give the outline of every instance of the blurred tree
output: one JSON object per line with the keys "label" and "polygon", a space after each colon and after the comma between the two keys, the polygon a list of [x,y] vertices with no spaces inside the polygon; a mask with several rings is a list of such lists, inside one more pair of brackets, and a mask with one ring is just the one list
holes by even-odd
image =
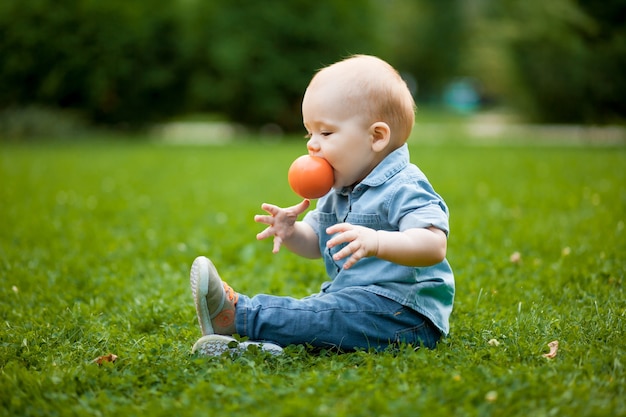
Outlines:
{"label": "blurred tree", "polygon": [[626,122],[626,116],[626,58],[626,3],[622,0],[604,0],[600,2],[593,0],[578,0],[579,7],[585,11],[595,23],[592,33],[579,33],[591,52],[588,56],[590,77],[588,91],[591,98],[585,107],[581,116],[583,121],[592,122]]}
{"label": "blurred tree", "polygon": [[223,112],[233,120],[249,124],[275,123],[286,129],[301,129],[300,101],[307,83],[315,70],[353,53],[366,53],[371,51],[375,32],[371,30],[375,16],[370,0],[330,0],[315,3],[306,0],[253,2],[242,0],[222,0],[206,5],[201,2],[188,9],[187,23],[189,29],[187,43],[196,45],[193,66],[189,70],[189,95],[191,105],[205,110]]}
{"label": "blurred tree", "polygon": [[[506,71],[495,78],[501,82],[500,96],[520,109],[530,120],[542,122],[572,123],[609,123],[626,119],[626,102],[622,99],[626,93],[626,80],[623,75],[626,71],[626,5],[623,1],[611,0],[600,2],[589,0],[530,0],[523,2],[511,0],[485,2],[482,30],[477,31],[486,43],[482,45],[483,58],[489,56],[508,60],[508,64],[485,63],[482,68],[487,68],[485,79],[498,67]],[[484,53],[491,50],[491,54]]]}
{"label": "blurred tree", "polygon": [[466,6],[464,0],[385,0],[380,2],[385,25],[383,31],[385,51],[381,53],[402,71],[410,74],[417,82],[417,103],[431,103],[440,101],[445,85],[460,74],[465,56],[463,52],[466,46],[467,32]]}
{"label": "blurred tree", "polygon": [[314,70],[354,53],[369,53],[381,56],[418,83],[417,101],[419,106],[439,101],[446,85],[457,76],[471,75],[480,82],[482,95],[508,101],[524,111],[533,120],[552,122],[622,122],[626,117],[626,6],[622,0],[524,0],[326,0],[315,4],[305,0],[253,2],[242,0],[179,0],[164,3],[157,0],[27,0],[3,0],[0,9],[0,110],[33,104],[82,110],[88,120],[104,123],[139,125],[185,112],[221,112],[233,121],[254,125],[274,123],[287,130],[300,129],[300,98]]}
{"label": "blurred tree", "polygon": [[184,85],[177,45],[177,24],[172,16],[171,9],[156,0],[145,0],[141,2],[82,0],[30,0],[26,2],[18,0],[4,0],[0,6],[0,54],[3,58],[0,64],[0,107],[21,106],[33,103],[68,108],[81,108],[93,121],[111,123],[143,123],[169,114],[182,104],[180,93]]}
{"label": "blurred tree", "polygon": [[352,53],[368,53],[376,31],[372,29],[375,16],[370,0],[330,0],[320,3],[297,0],[286,2],[275,0],[260,3],[241,0],[182,0],[164,3],[157,0],[126,1],[122,0],[3,0],[0,9],[0,108],[35,104],[82,109],[89,119],[99,122],[141,124],[186,111],[204,111],[219,112],[238,122],[253,124],[276,123],[289,130],[300,126],[299,102],[306,84],[315,69]]}

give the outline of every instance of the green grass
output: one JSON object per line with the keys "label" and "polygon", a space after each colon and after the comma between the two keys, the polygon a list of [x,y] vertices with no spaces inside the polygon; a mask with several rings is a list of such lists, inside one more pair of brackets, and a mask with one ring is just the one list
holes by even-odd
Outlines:
{"label": "green grass", "polygon": [[[193,357],[189,350],[199,335],[188,285],[188,268],[195,255],[210,255],[226,280],[240,292],[304,296],[317,290],[324,279],[322,263],[298,258],[288,253],[271,254],[271,242],[256,242],[255,235],[261,228],[251,219],[264,201],[285,205],[299,201],[286,185],[286,169],[293,158],[305,151],[303,140],[289,143],[238,143],[221,147],[170,147],[147,143],[69,143],[0,145],[0,415],[94,415],[191,416],[224,415],[417,416],[421,415],[488,416],[626,416],[624,268],[626,263],[626,148],[473,146],[458,144],[411,144],[412,160],[422,167],[451,208],[449,259],[456,272],[457,292],[451,335],[434,351],[413,351],[407,347],[383,353],[314,353],[303,347],[289,347],[281,358],[252,351],[237,359]],[[92,360],[109,352],[120,356],[116,363],[97,366]],[[552,339],[561,342],[555,359],[543,358]],[[510,261],[513,253],[520,253],[520,262]]]}

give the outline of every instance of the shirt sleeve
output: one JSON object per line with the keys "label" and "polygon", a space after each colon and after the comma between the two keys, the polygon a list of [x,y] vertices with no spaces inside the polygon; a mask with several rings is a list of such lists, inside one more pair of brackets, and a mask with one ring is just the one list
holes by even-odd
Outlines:
{"label": "shirt sleeve", "polygon": [[304,219],[303,217],[303,221],[311,226],[315,232],[317,234],[319,230],[319,224],[318,213],[317,208],[306,213]]}
{"label": "shirt sleeve", "polygon": [[417,182],[403,184],[398,188],[391,198],[389,206],[389,217],[390,223],[398,225],[400,232],[412,228],[425,228],[433,226],[441,230],[447,235],[449,234],[449,218],[448,209],[442,198],[435,192],[430,184],[426,181],[415,181]]}

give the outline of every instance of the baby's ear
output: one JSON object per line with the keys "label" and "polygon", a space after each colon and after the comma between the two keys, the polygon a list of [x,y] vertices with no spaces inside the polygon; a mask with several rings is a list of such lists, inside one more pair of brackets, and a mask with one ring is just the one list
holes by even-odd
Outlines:
{"label": "baby's ear", "polygon": [[390,141],[391,137],[391,133],[390,128],[388,124],[384,122],[374,122],[370,127],[370,132],[372,143],[372,150],[375,152],[381,152],[386,148]]}

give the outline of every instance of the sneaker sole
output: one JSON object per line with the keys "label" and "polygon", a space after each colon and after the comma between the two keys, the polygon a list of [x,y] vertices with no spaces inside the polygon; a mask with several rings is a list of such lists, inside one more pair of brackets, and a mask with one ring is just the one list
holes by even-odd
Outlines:
{"label": "sneaker sole", "polygon": [[211,335],[215,332],[212,326],[206,298],[208,294],[209,282],[210,277],[209,276],[210,262],[208,258],[204,257],[197,257],[192,264],[190,275],[190,282],[198,320],[203,335]]}
{"label": "sneaker sole", "polygon": [[233,342],[237,343],[236,339],[227,336],[212,334],[201,337],[192,347],[192,354],[196,353],[205,356],[220,356],[225,352],[230,352],[235,350],[238,348],[231,348]]}
{"label": "sneaker sole", "polygon": [[192,354],[199,354],[205,356],[220,356],[225,352],[229,352],[232,356],[244,354],[249,346],[255,345],[262,351],[269,353],[276,356],[283,354],[283,349],[278,345],[271,343],[265,343],[248,341],[239,343],[235,338],[228,336],[214,334],[201,337],[192,347]]}
{"label": "sneaker sole", "polygon": [[265,352],[269,353],[273,355],[283,355],[283,348],[275,344],[267,342],[259,342],[247,341],[239,344],[239,349],[246,351],[248,347],[253,345],[258,346],[259,349]]}

